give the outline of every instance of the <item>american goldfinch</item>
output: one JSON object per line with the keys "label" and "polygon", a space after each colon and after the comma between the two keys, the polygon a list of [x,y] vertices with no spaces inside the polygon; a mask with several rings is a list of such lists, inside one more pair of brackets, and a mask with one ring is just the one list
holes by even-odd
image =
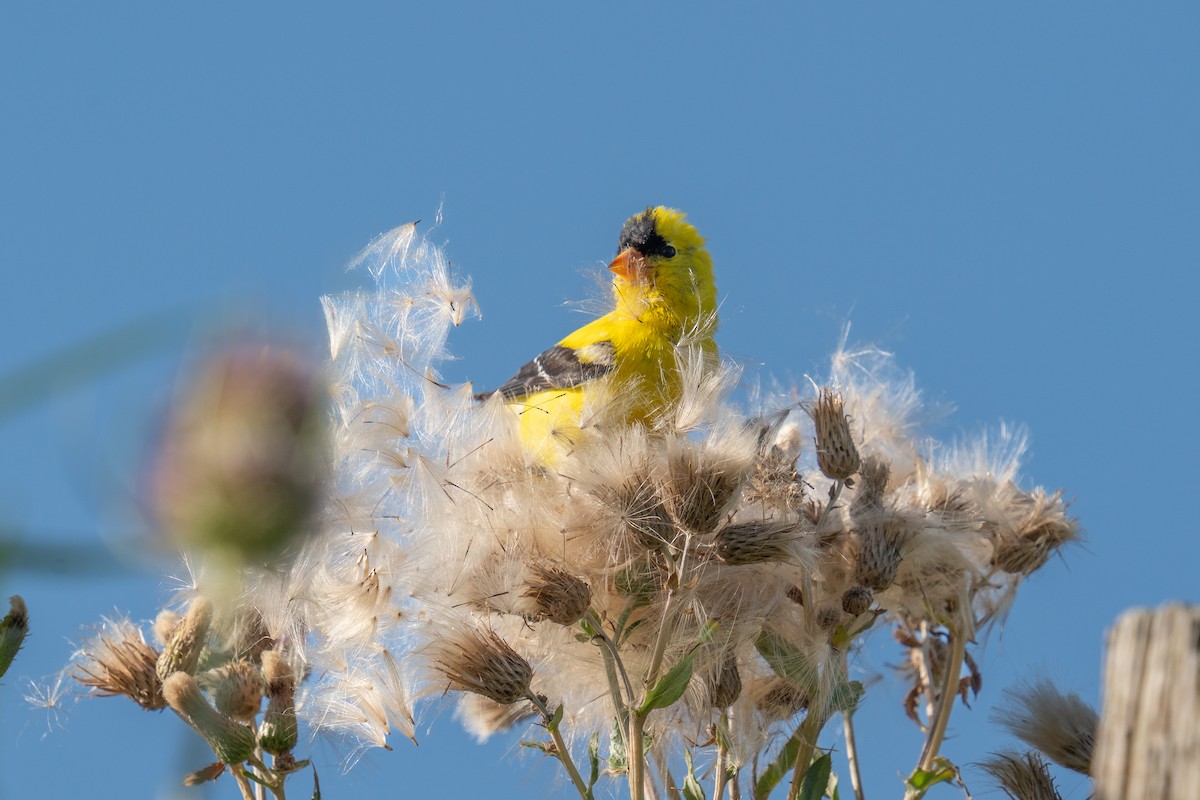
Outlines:
{"label": "american goldfinch", "polygon": [[660,206],[648,209],[630,218],[620,232],[616,257],[611,261],[613,310],[573,332],[530,361],[498,389],[480,396],[501,395],[520,418],[522,440],[527,448],[545,460],[554,460],[559,452],[569,450],[579,443],[584,408],[601,398],[618,404],[627,423],[650,423],[680,395],[680,369],[676,362],[677,345],[686,340],[708,355],[716,352],[717,303],[712,264],[703,239],[680,211]]}

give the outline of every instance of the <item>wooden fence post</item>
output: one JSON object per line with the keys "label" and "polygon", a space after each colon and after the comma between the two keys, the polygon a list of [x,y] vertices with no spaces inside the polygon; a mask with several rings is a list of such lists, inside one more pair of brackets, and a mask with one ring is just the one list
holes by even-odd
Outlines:
{"label": "wooden fence post", "polygon": [[1092,769],[1096,800],[1197,800],[1200,796],[1200,608],[1173,604],[1154,610],[1139,609],[1124,613],[1109,632],[1105,662],[1102,712]]}

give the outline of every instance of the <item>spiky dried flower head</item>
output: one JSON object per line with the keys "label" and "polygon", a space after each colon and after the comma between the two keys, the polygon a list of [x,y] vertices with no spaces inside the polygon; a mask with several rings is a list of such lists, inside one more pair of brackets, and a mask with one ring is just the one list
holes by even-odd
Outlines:
{"label": "spiky dried flower head", "polygon": [[146,710],[158,710],[167,706],[162,694],[162,685],[155,668],[160,654],[145,641],[141,631],[127,619],[113,620],[105,619],[100,629],[74,654],[73,661],[75,665],[74,678],[100,696],[127,696]]}
{"label": "spiky dried flower head", "polygon": [[530,567],[531,579],[522,596],[533,604],[534,611],[527,616],[532,622],[547,620],[562,625],[572,625],[583,617],[591,601],[591,590],[587,583],[569,572],[558,567],[535,564]]}
{"label": "spiky dried flower head", "polygon": [[10,598],[10,612],[0,620],[0,676],[4,675],[18,652],[28,632],[29,622],[27,607],[23,599],[18,595],[14,595]]}
{"label": "spiky dried flower head", "polygon": [[808,410],[816,430],[816,450],[818,466],[825,475],[834,480],[845,481],[855,474],[859,469],[861,461],[845,411],[843,398],[841,392],[828,386],[821,386],[817,398]]}
{"label": "spiky dried flower head", "polygon": [[238,659],[209,670],[197,676],[201,686],[208,690],[215,708],[221,713],[236,720],[248,722],[256,717],[261,707],[264,689],[263,681],[258,667],[246,660]]}
{"label": "spiky dried flower head", "polygon": [[220,354],[202,367],[176,402],[160,445],[153,473],[154,506],[164,526],[179,547],[194,554],[235,558],[241,562],[256,563],[275,557],[308,533],[307,521],[319,498],[325,458],[324,409],[317,374],[297,354],[275,346],[242,347]]}
{"label": "spiky dried flower head", "polygon": [[219,761],[226,764],[239,764],[251,756],[255,747],[255,734],[250,727],[237,722],[213,708],[204,697],[196,678],[183,672],[177,672],[163,681],[163,696],[172,709],[207,742]]}
{"label": "spiky dried flower head", "polygon": [[867,511],[883,508],[883,497],[887,490],[891,474],[891,468],[887,461],[874,455],[869,455],[862,461],[859,471],[859,476],[853,501],[851,505],[851,514],[861,514]]}
{"label": "spiky dried flower head", "polygon": [[1057,764],[1085,775],[1090,774],[1096,733],[1099,722],[1099,715],[1075,693],[1063,694],[1048,677],[1004,689],[1001,700],[993,710],[992,718],[1026,744],[1038,750]]}
{"label": "spiky dried flower head", "polygon": [[859,517],[856,521],[859,547],[855,565],[854,578],[857,584],[877,592],[886,590],[894,581],[902,560],[905,546],[917,532],[906,525],[906,521],[898,514],[883,512],[878,514]]}
{"label": "spiky dried flower head", "polygon": [[479,694],[505,705],[514,703],[528,696],[533,673],[530,664],[506,643],[501,637],[489,628],[471,627],[451,631],[431,644],[430,651],[434,669],[446,677],[448,689]]}
{"label": "spiky dried flower head", "polygon": [[980,767],[991,776],[998,786],[1013,800],[1061,800],[1061,796],[1055,786],[1047,765],[1035,751],[1028,751],[1022,754],[1011,752],[1000,752],[979,763]]}
{"label": "spiky dried flower head", "polygon": [[853,616],[858,616],[868,611],[874,600],[874,595],[871,589],[865,586],[858,585],[850,588],[843,592],[841,600],[843,611]]}
{"label": "spiky dried flower head", "polygon": [[158,659],[157,672],[160,679],[164,681],[171,675],[180,671],[193,675],[197,669],[213,617],[213,605],[204,597],[197,597],[192,602],[187,612],[174,628],[169,639]]}
{"label": "spiky dried flower head", "polygon": [[1005,572],[1018,575],[1028,575],[1043,566],[1050,556],[1065,544],[1075,541],[1079,538],[1079,522],[1067,515],[1061,492],[1050,494],[1039,488],[1027,494],[1011,486],[1011,505],[1013,524],[990,526],[994,549],[992,563]]}
{"label": "spiky dried flower head", "polygon": [[800,534],[798,525],[788,521],[752,520],[747,522],[730,524],[718,531],[714,540],[718,557],[727,564],[740,565],[775,562],[784,563],[794,559],[796,541]]}
{"label": "spiky dried flower head", "polygon": [[666,463],[660,491],[665,506],[672,520],[685,530],[700,534],[710,533],[720,524],[737,498],[754,452],[736,441],[712,443],[708,446],[701,446],[683,437],[670,437],[666,443]]}
{"label": "spiky dried flower head", "polygon": [[803,506],[805,499],[805,483],[796,466],[796,455],[778,445],[774,445],[756,460],[753,471],[749,478],[744,497],[745,503],[757,503],[787,511],[795,511]]}
{"label": "spiky dried flower head", "polygon": [[598,503],[602,522],[612,527],[602,535],[606,547],[614,552],[614,558],[622,558],[633,552],[655,550],[674,539],[676,530],[664,506],[657,487],[655,460],[643,432],[637,427],[618,437],[611,446],[591,448],[567,468],[572,470],[572,475]]}

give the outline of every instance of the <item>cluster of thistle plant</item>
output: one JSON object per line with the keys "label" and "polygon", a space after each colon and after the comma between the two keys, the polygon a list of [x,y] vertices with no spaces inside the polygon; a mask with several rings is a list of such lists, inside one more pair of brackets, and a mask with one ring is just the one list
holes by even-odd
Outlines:
{"label": "cluster of thistle plant", "polygon": [[216,779],[228,770],[246,797],[254,797],[253,785],[263,786],[282,798],[286,776],[309,765],[293,756],[299,733],[296,709],[297,676],[287,654],[264,630],[254,612],[216,612],[210,601],[196,596],[183,615],[164,609],[153,623],[153,643],[147,641],[141,629],[126,619],[105,620],[73,658],[73,678],[100,696],[124,696],[147,710],[171,709],[206,741],[217,760],[185,776],[184,784],[193,785]]}
{"label": "cluster of thistle plant", "polygon": [[[851,782],[859,789],[851,719],[864,687],[850,678],[854,656],[868,633],[890,625],[905,653],[911,689],[906,707],[926,739],[906,789],[912,797],[955,773],[940,751],[954,702],[979,686],[970,645],[1002,617],[1020,582],[1079,534],[1059,494],[1019,488],[1022,436],[1002,430],[998,440],[939,447],[918,432],[923,405],[913,380],[880,351],[838,351],[827,379],[802,391],[760,392],[750,413],[730,405],[738,371],[682,341],[675,356],[684,377],[682,397],[647,427],[624,422],[624,397],[590,393],[578,438],[551,461],[537,458],[521,442],[516,418],[499,397],[478,403],[471,386],[449,386],[437,375],[449,332],[476,310],[469,285],[455,280],[443,252],[405,225],[377,240],[358,260],[377,279],[375,290],[324,300],[331,345],[332,463],[323,509],[284,567],[245,566],[234,598],[216,604],[230,620],[251,620],[293,676],[312,675],[295,696],[295,714],[314,731],[344,738],[351,748],[386,747],[395,732],[415,737],[414,710],[457,697],[460,720],[479,737],[522,725],[529,745],[558,760],[579,796],[591,798],[601,780],[626,782],[631,797],[762,797],[787,784],[789,796],[826,789],[832,764],[819,748],[828,722],[839,713],[844,721]],[[125,626],[123,636],[95,645],[83,679],[98,690],[170,704],[206,738],[235,775],[269,781],[282,768],[218,749],[201,719],[218,718],[243,727],[246,747],[264,749],[261,737],[226,709],[198,663],[163,674],[161,656]],[[141,681],[122,684],[103,663],[142,664]],[[244,652],[211,644],[232,664],[248,662]]]}

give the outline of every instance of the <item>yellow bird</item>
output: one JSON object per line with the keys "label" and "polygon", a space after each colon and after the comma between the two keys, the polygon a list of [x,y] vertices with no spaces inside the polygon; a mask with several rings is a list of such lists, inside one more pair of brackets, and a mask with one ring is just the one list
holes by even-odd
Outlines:
{"label": "yellow bird", "polygon": [[483,397],[499,393],[520,417],[522,440],[527,448],[549,462],[580,443],[582,417],[590,402],[618,403],[626,423],[652,423],[657,414],[678,399],[680,388],[680,367],[676,361],[677,347],[685,340],[710,355],[716,353],[717,299],[712,263],[703,238],[678,210],[658,206],[631,217],[620,231],[616,257],[610,263],[614,309],[575,331],[524,365],[509,381]]}

